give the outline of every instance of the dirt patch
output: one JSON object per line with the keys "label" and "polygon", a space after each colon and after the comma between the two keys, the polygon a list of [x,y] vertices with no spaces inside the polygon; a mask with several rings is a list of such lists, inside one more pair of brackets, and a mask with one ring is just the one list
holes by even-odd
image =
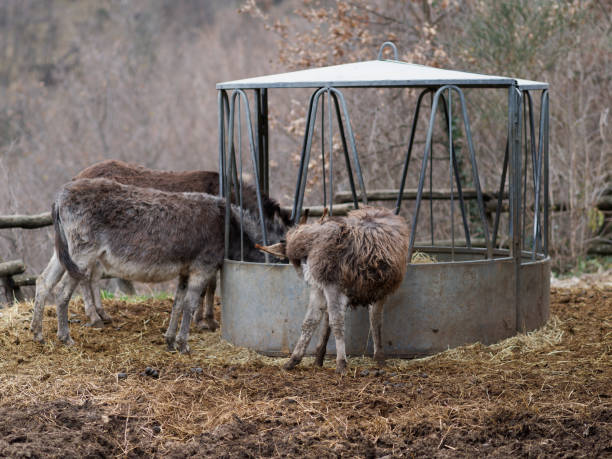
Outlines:
{"label": "dirt patch", "polygon": [[289,373],[279,368],[285,359],[268,358],[221,341],[218,333],[193,332],[191,356],[166,353],[161,332],[167,325],[171,300],[131,303],[110,300],[104,304],[116,321],[104,330],[87,329],[80,301],[71,304],[71,332],[77,345],[68,349],[56,341],[54,309],[48,307],[44,321],[46,344],[33,343],[28,328],[31,304],[4,310],[0,325],[0,457],[106,457],[110,456],[185,457],[312,456],[379,457],[384,455],[427,457],[468,456],[529,456],[592,457],[612,455],[612,291],[606,288],[592,288],[552,289],[550,322],[540,330],[489,346],[473,344],[417,360],[393,360],[384,368],[377,368],[369,358],[350,358],[351,373],[341,378],[334,373],[332,360],[323,369],[311,368],[312,358]]}

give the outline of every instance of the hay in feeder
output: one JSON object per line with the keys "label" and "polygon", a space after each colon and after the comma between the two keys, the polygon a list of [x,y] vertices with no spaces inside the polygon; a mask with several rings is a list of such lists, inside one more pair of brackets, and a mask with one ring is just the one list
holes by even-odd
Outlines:
{"label": "hay in feeder", "polygon": [[411,263],[414,264],[426,264],[437,263],[437,259],[432,255],[430,255],[424,252],[418,251],[414,251],[411,258]]}

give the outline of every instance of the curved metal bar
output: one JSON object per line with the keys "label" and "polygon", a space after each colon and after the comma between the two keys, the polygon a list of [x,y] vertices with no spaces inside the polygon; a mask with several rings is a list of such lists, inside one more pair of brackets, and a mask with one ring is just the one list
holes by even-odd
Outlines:
{"label": "curved metal bar", "polygon": [[[468,248],[472,247],[469,227],[462,188],[456,154],[453,143],[449,139],[449,143],[452,148],[452,159],[455,179],[457,184],[457,188],[464,229],[466,244]],[[446,99],[442,93],[441,97],[447,124],[450,125],[452,119],[447,112],[447,108]]]}
{"label": "curved metal bar", "polygon": [[414,118],[413,119],[407,152],[402,173],[397,201],[396,202],[395,213],[399,215],[407,173],[410,160],[418,121],[420,109],[423,97],[428,93],[433,92],[433,88],[427,88],[421,92],[417,100]]}
{"label": "curved metal bar", "polygon": [[[415,238],[418,221],[418,216],[420,208],[427,164],[428,156],[430,152],[437,107],[440,94],[447,86],[438,89],[435,94],[432,104],[429,124],[427,132],[425,148],[420,173],[415,204],[415,208],[411,226],[410,240],[408,254],[408,260],[411,260],[414,247]],[[400,189],[400,196],[403,192],[403,189]],[[415,115],[415,120],[418,118]]]}
{"label": "curved metal bar", "polygon": [[541,238],[540,205],[539,207],[540,199],[541,181],[542,169],[543,123],[543,107],[540,105],[540,116],[539,125],[538,146],[536,150],[535,131],[535,126],[533,112],[533,104],[530,91],[525,91],[528,97],[529,113],[531,136],[532,162],[534,189],[534,217],[532,243],[532,260],[536,260],[536,255],[541,246]]}
{"label": "curved metal bar", "polygon": [[[236,187],[238,186],[237,168],[235,160],[235,146],[232,139],[228,139],[228,144],[225,150],[230,152],[231,163],[231,173],[226,179],[226,183],[229,183],[230,176],[233,181],[233,186]],[[229,98],[226,92],[224,90],[223,99],[225,115],[226,119],[225,120],[227,126],[229,127],[229,115],[230,111],[229,104]]]}
{"label": "curved metal bar", "polygon": [[[254,136],[250,112],[250,108],[248,98],[244,90],[237,89],[232,92],[230,103],[230,141],[233,141],[233,130],[235,114],[235,102],[238,95],[244,103],[250,148],[254,172],[257,199],[263,243],[264,245],[268,244],[267,234],[263,209],[261,191],[259,186],[260,182],[257,159],[257,146],[254,140]],[[228,212],[230,200],[226,201],[226,218],[229,218]],[[229,242],[229,232],[226,236],[226,242]],[[268,257],[266,253],[265,261],[268,262]],[[226,193],[226,200],[229,194]],[[229,249],[226,246],[226,251]]]}
{"label": "curved metal bar", "polygon": [[358,206],[358,199],[356,191],[352,169],[349,156],[347,143],[343,126],[340,109],[337,97],[332,91],[331,95],[334,101],[336,116],[340,135],[343,148],[343,152],[347,169],[349,181],[350,186],[354,204],[357,209]]}
{"label": "curved metal bar", "polygon": [[487,250],[487,258],[492,258],[492,250],[488,226],[484,206],[484,202],[481,189],[473,144],[465,99],[463,91],[458,86],[451,85],[450,87],[458,93],[460,97],[465,132],[470,152],[470,157],[472,165],[472,169],[474,185],[476,190],[480,216],[481,217]]}
{"label": "curved metal bar", "polygon": [[297,213],[297,206],[298,198],[301,188],[306,148],[307,141],[309,133],[310,125],[310,121],[312,113],[312,109],[315,96],[320,89],[316,89],[311,95],[309,99],[309,103],[308,108],[306,121],[305,130],[300,158],[300,164],[298,170],[298,175],[296,183],[296,188],[294,198],[294,205],[292,210],[291,219],[294,223],[298,221],[299,217],[296,217]]}
{"label": "curved metal bar", "polygon": [[[536,175],[537,179],[535,192],[534,215],[535,219],[534,224],[534,234],[533,257],[535,257],[542,244],[542,234],[540,216],[540,208],[542,177],[543,152],[544,144],[548,142],[548,131],[544,137],[544,132],[547,128],[548,120],[548,89],[542,92],[540,107],[540,130],[538,138],[537,167]],[[546,171],[544,180],[548,181],[548,171]],[[549,216],[545,215],[544,219],[545,223]],[[545,228],[545,233],[549,229]]]}
{"label": "curved metal bar", "polygon": [[302,158],[303,162],[300,173],[300,179],[298,193],[294,202],[294,207],[295,211],[294,216],[294,222],[298,222],[301,215],[301,210],[303,206],[304,195],[308,172],[308,167],[310,159],[310,155],[312,140],[318,107],[318,101],[322,93],[323,93],[328,89],[324,88],[320,88],[312,95],[312,104],[306,119],[308,123],[306,127],[305,138],[306,141],[304,146]]}
{"label": "curved metal bar", "polygon": [[[524,102],[527,100],[525,93],[528,91],[523,91],[522,94],[523,102],[522,106],[523,110],[523,124],[522,141],[524,156],[523,164],[524,164],[522,177],[523,181],[522,202],[526,204],[527,198],[528,154],[527,135],[528,137],[527,120],[528,119],[527,112],[527,103]],[[526,228],[527,224],[526,211],[526,205],[522,205],[521,233],[522,234],[521,241],[521,250],[524,250],[524,246],[526,241]]]}
{"label": "curved metal bar", "polygon": [[368,200],[367,196],[366,189],[360,164],[357,152],[355,140],[353,132],[351,125],[350,118],[347,108],[345,100],[343,94],[337,89],[329,86],[328,90],[336,94],[340,99],[344,113],[344,116],[349,136],[350,143],[352,150],[353,154],[353,158],[358,179],[360,185],[362,196],[362,202],[366,205],[368,204]]}
{"label": "curved metal bar", "polygon": [[492,240],[492,246],[496,247],[497,242],[497,237],[501,213],[502,208],[503,192],[504,192],[509,159],[509,144],[507,139],[505,150],[504,159],[497,202],[496,214],[495,217],[493,233]]}
{"label": "curved metal bar", "polygon": [[381,46],[378,53],[377,60],[382,60],[382,55],[384,48],[389,47],[391,47],[393,51],[394,55],[394,60],[399,60],[398,57],[398,51],[396,46],[393,42],[389,41],[385,41]]}

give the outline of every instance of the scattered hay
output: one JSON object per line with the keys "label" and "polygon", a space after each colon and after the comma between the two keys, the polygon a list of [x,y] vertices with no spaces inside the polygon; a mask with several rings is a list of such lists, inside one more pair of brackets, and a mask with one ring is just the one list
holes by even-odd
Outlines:
{"label": "scattered hay", "polygon": [[[166,352],[162,333],[168,321],[172,300],[151,299],[137,304],[111,299],[103,303],[116,322],[101,331],[81,326],[86,321],[80,299],[70,306],[71,332],[76,345],[69,349],[57,342],[54,308],[47,308],[44,315],[45,344],[34,343],[28,330],[32,304],[27,302],[1,311],[0,332],[0,455],[16,455],[26,447],[40,455],[85,455],[97,450],[99,455],[216,456],[229,453],[246,456],[295,455],[328,456],[439,455],[444,449],[467,456],[560,455],[577,452],[592,457],[612,451],[611,392],[612,306],[607,289],[552,290],[551,320],[541,329],[491,345],[471,344],[422,359],[392,361],[382,370],[369,358],[349,358],[350,373],[343,377],[335,375],[331,358],[323,370],[311,367],[311,358],[290,373],[278,368],[286,359],[266,357],[222,341],[219,332],[191,332],[191,356]],[[158,379],[144,373],[147,366],[159,371]]]}

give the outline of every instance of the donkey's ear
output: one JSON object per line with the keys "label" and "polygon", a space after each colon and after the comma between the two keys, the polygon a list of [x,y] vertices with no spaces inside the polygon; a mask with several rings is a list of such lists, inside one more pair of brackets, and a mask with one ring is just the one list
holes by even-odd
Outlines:
{"label": "donkey's ear", "polygon": [[298,222],[298,225],[301,225],[306,223],[309,215],[310,210],[309,208],[305,208]]}
{"label": "donkey's ear", "polygon": [[276,244],[267,246],[262,246],[258,244],[255,244],[255,247],[260,250],[271,254],[279,258],[287,258],[286,251],[286,242],[281,242]]}
{"label": "donkey's ear", "polygon": [[329,213],[329,209],[328,207],[324,207],[322,214],[319,220],[319,223],[322,223],[327,217]]}

